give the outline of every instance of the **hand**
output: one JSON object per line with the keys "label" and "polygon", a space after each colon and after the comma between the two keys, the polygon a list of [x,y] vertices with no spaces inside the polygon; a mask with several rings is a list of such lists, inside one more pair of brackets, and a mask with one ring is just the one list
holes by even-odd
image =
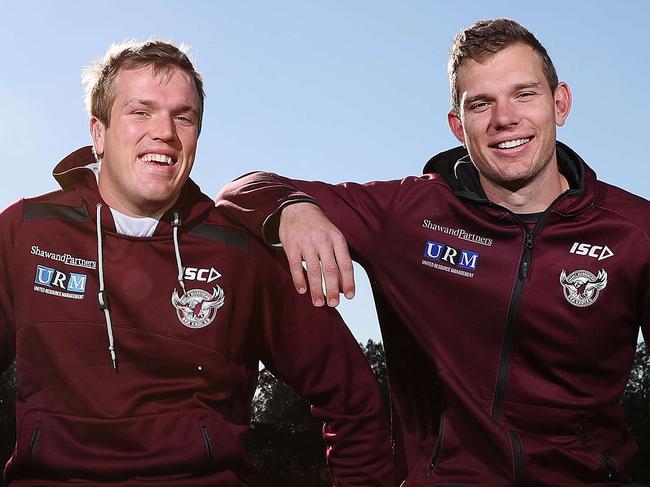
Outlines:
{"label": "hand", "polygon": [[289,205],[282,210],[279,227],[279,237],[287,256],[294,285],[300,294],[304,294],[308,289],[302,264],[303,260],[306,262],[308,283],[313,304],[322,307],[326,300],[323,295],[323,277],[325,284],[327,306],[336,307],[339,302],[339,292],[343,292],[347,299],[352,299],[355,291],[353,267],[346,240],[337,227],[332,224],[319,207],[311,203],[302,202]]}

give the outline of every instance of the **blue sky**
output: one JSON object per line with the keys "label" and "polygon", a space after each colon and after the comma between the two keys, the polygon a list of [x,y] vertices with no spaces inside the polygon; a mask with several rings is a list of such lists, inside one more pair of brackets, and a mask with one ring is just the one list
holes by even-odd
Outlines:
{"label": "blue sky", "polygon": [[[162,37],[189,44],[206,82],[206,111],[193,178],[212,196],[225,183],[243,173],[262,168],[295,177],[330,181],[391,179],[418,173],[430,155],[456,145],[445,120],[449,104],[446,61],[451,39],[459,29],[481,18],[506,16],[519,21],[535,33],[554,59],[560,78],[570,84],[574,97],[573,111],[558,137],[578,151],[603,179],[650,199],[650,163],[646,150],[646,122],[650,114],[650,56],[647,50],[647,24],[650,3],[643,1],[550,1],[530,3],[503,1],[326,1],[172,2],[164,0],[93,2],[2,1],[0,45],[4,46],[0,79],[0,155],[4,174],[0,181],[0,208],[20,198],[56,189],[50,170],[65,155],[90,141],[82,99],[81,68],[102,54],[111,42],[132,38]],[[367,280],[358,269],[358,297],[353,301],[339,307],[358,340],[380,337]]]}

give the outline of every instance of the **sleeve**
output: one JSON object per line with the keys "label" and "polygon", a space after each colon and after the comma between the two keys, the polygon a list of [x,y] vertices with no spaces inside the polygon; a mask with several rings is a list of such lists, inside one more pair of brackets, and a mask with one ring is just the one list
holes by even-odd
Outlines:
{"label": "sleeve", "polygon": [[0,372],[4,371],[13,362],[15,355],[15,329],[13,295],[13,286],[11,280],[11,272],[15,255],[14,244],[17,222],[22,221],[22,200],[4,210],[0,215]]}
{"label": "sleeve", "polygon": [[291,288],[289,274],[270,254],[270,250],[254,244],[257,271],[255,316],[261,328],[259,348],[260,358],[271,371],[310,403],[312,415],[324,421],[323,438],[327,445],[327,462],[335,487],[394,487],[393,458],[389,439],[387,418],[376,379],[359,346],[337,313],[331,309],[314,308],[306,296],[297,295]]}
{"label": "sleeve", "polygon": [[229,216],[239,222],[255,235],[262,238],[267,244],[272,245],[279,243],[277,232],[280,211],[287,205],[299,202],[311,202],[320,206],[331,221],[344,235],[353,252],[364,259],[368,259],[377,247],[385,228],[391,220],[405,182],[409,179],[361,184],[355,183],[343,183],[336,185],[313,181],[292,180],[272,173],[256,172],[244,176],[225,186],[217,197],[217,206],[221,207]]}

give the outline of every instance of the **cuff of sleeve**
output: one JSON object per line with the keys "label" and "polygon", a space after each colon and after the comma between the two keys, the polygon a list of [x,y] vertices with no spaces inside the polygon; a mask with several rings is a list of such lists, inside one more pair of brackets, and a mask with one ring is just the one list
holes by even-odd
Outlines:
{"label": "cuff of sleeve", "polygon": [[274,211],[266,217],[262,224],[261,234],[264,241],[269,246],[277,248],[282,248],[282,244],[279,237],[279,231],[280,217],[283,209],[292,204],[304,202],[314,204],[320,208],[320,206],[316,200],[310,197],[304,196],[285,201]]}

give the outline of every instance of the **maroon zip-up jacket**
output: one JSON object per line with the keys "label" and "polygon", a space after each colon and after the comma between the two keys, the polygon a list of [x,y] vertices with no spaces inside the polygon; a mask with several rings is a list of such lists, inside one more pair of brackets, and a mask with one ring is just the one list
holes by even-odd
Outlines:
{"label": "maroon zip-up jacket", "polygon": [[[486,200],[475,169],[460,148],[442,153],[428,164],[432,174],[395,181],[333,185],[318,182],[296,181],[265,173],[249,175],[227,186],[218,205],[259,235],[266,220],[277,217],[278,209],[294,201],[315,199],[346,237],[355,259],[366,268],[373,288],[387,359],[393,409],[393,432],[397,450],[398,478],[407,478],[405,486],[615,486],[627,481],[626,467],[637,449],[624,423],[620,399],[629,377],[640,325],[649,337],[650,285],[650,202],[602,182],[570,148],[558,142],[558,161],[572,188],[555,200],[536,223],[526,223],[508,210]],[[278,237],[268,234],[269,244]]]}
{"label": "maroon zip-up jacket", "polygon": [[[16,357],[18,375],[16,448],[5,470],[10,486],[100,485],[115,486],[250,486],[256,471],[245,457],[242,439],[250,426],[251,402],[256,386],[259,360],[311,402],[313,414],[325,421],[323,435],[328,444],[328,461],[336,487],[394,486],[388,428],[377,385],[361,350],[336,313],[313,309],[308,299],[294,295],[287,271],[241,227],[226,218],[191,180],[184,186],[178,204],[163,216],[152,238],[138,238],[116,234],[109,207],[102,205],[98,238],[97,203],[102,204],[92,171],[84,166],[95,161],[90,148],[82,148],[61,162],[54,171],[64,190],[17,202],[0,214],[0,371]],[[109,332],[115,345],[116,369],[109,353]],[[99,303],[100,273],[103,280],[102,307]],[[178,257],[185,271],[179,281]],[[174,240],[172,220],[177,227],[177,244]]]}

